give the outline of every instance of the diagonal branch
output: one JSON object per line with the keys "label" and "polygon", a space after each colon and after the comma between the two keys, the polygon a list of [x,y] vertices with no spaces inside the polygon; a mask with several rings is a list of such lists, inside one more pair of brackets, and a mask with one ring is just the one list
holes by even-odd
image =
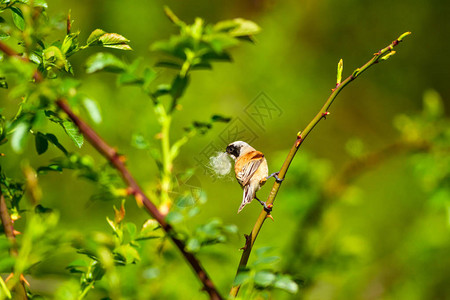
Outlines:
{"label": "diagonal branch", "polygon": [[104,157],[108,159],[111,163],[120,173],[128,186],[129,193],[133,195],[140,206],[143,205],[150,214],[161,226],[171,239],[194,270],[197,276],[203,284],[205,289],[209,294],[212,299],[222,299],[216,288],[197,258],[192,253],[187,251],[184,242],[176,237],[176,233],[172,226],[165,220],[164,216],[143,192],[125,165],[126,160],[124,156],[118,154],[116,150],[103,141],[101,137],[71,110],[66,100],[60,98],[56,103],[69,117],[73,121],[80,131],[85,137]]}
{"label": "diagonal branch", "polygon": [[[134,196],[137,202],[140,206],[144,206],[147,211],[161,226],[179,250],[185,259],[192,267],[196,275],[202,283],[204,289],[209,295],[211,299],[218,300],[223,299],[200,262],[194,254],[186,250],[185,242],[177,237],[177,234],[173,227],[165,220],[164,216],[153,203],[145,194],[140,187],[137,182],[127,168],[125,164],[126,159],[124,155],[119,155],[116,149],[107,144],[93,129],[73,112],[65,99],[58,99],[56,103],[60,109],[64,111],[75,124],[90,144],[116,168],[122,176],[128,187],[129,193]],[[19,54],[5,44],[0,41],[0,51],[2,51],[8,56],[18,57],[23,60],[28,60],[19,56]],[[35,82],[39,82],[43,80],[42,75],[37,70],[33,76]]]}
{"label": "diagonal branch", "polygon": [[[325,103],[318,113],[306,127],[303,131],[298,132],[296,140],[282,166],[277,177],[284,179],[287,171],[298,149],[303,142],[312,130],[321,120],[326,118],[329,114],[328,109],[342,89],[369,68],[381,60],[385,60],[394,54],[393,48],[399,44],[410,32],[406,32],[396,39],[388,46],[380,50],[365,64],[361,67],[357,69],[348,77],[343,81],[341,83],[338,75],[338,83]],[[258,234],[262,227],[264,222],[268,215],[266,211],[262,210],[254,226],[250,235],[246,236],[246,243],[238,266],[237,275],[242,270],[246,268],[251,251]],[[275,181],[266,203],[268,205],[273,204],[282,182]],[[240,289],[240,285],[236,285],[231,288],[229,296],[236,297]]]}

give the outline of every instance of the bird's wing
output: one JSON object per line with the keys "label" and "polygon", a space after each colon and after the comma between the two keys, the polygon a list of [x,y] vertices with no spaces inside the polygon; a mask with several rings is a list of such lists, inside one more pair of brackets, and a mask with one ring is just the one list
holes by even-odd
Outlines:
{"label": "bird's wing", "polygon": [[247,155],[251,155],[248,162],[242,166],[241,170],[236,174],[237,179],[241,184],[242,186],[246,186],[253,175],[259,167],[263,161],[264,160],[264,156],[261,152],[257,151],[253,151]]}

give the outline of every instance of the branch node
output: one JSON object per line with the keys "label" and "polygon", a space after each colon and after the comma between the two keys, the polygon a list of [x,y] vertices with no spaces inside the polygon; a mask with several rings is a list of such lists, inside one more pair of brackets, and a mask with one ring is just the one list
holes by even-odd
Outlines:
{"label": "branch node", "polygon": [[303,138],[301,134],[301,130],[299,133],[298,131],[297,138],[295,145],[296,148],[299,147],[300,143],[301,144],[303,140]]}
{"label": "branch node", "polygon": [[326,119],[326,117],[331,113],[327,111],[322,113],[322,118]]}
{"label": "branch node", "polygon": [[358,76],[360,71],[360,68],[356,68],[358,69],[355,69],[351,76],[352,76],[352,80]]}
{"label": "branch node", "polygon": [[128,196],[132,195],[134,196],[136,192],[136,190],[132,187],[130,186],[126,188],[126,193]]}

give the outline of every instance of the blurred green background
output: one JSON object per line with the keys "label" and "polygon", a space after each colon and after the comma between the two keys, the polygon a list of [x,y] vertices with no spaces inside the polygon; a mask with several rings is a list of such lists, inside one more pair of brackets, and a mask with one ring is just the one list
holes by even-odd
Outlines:
{"label": "blurred green background", "polygon": [[[324,103],[335,83],[337,62],[343,58],[345,77],[406,30],[413,33],[397,49],[397,54],[387,61],[374,67],[344,89],[331,108],[329,117],[318,125],[301,148],[289,171],[276,200],[273,215],[275,222],[266,222],[254,247],[273,247],[272,253],[281,257],[273,267],[278,271],[290,274],[300,285],[296,296],[274,289],[271,299],[450,299],[449,178],[448,121],[438,123],[433,130],[446,132],[447,142],[425,150],[413,147],[399,150],[391,146],[405,141],[409,131],[431,134],[428,130],[418,131],[397,115],[415,116],[421,114],[425,92],[431,104],[441,96],[445,112],[450,108],[449,62],[450,5],[449,1],[214,1],[49,1],[49,15],[64,14],[71,10],[73,29],[80,29],[82,41],[96,28],[119,33],[131,40],[132,52],[112,52],[129,62],[141,56],[146,64],[154,64],[158,55],[149,51],[150,44],[177,32],[162,11],[166,4],[182,19],[190,23],[198,16],[210,22],[237,17],[253,20],[263,28],[254,45],[246,43],[233,51],[234,63],[215,63],[213,71],[194,71],[191,83],[181,102],[183,110],[175,115],[173,136],[179,136],[184,128],[194,120],[204,120],[216,112],[240,120],[252,133],[252,145],[265,153],[271,173],[279,169],[299,130],[304,128]],[[226,294],[234,278],[244,240],[243,233],[249,233],[260,212],[259,203],[252,203],[236,215],[241,199],[241,190],[232,177],[214,179],[197,162],[205,162],[204,151],[211,142],[223,147],[229,142],[221,139],[229,133],[230,125],[218,124],[207,135],[194,138],[176,161],[176,173],[195,166],[197,171],[187,184],[206,192],[208,201],[201,207],[201,213],[185,226],[192,228],[218,216],[226,224],[236,224],[239,232],[225,244],[208,247],[200,252],[199,257],[222,292]],[[144,188],[150,189],[158,171],[148,153],[131,147],[132,135],[138,133],[150,138],[158,133],[151,102],[139,89],[131,87],[117,88],[114,76],[109,74],[86,75],[82,67],[87,57],[97,51],[90,49],[72,58],[76,78],[83,78],[82,91],[99,102],[103,113],[103,124],[93,126],[108,142],[127,155],[130,169]],[[43,175],[40,179],[44,195],[42,205],[59,210],[63,228],[87,231],[109,231],[104,215],[112,215],[112,203],[88,200],[96,188],[68,172]],[[148,299],[201,299],[200,285],[177,253],[160,271],[160,278],[150,282]],[[49,289],[68,273],[62,269],[73,257],[57,257],[39,267],[51,275],[35,279],[34,288]],[[276,114],[265,118],[262,126],[246,113],[262,97],[276,108]],[[132,202],[127,201],[127,217],[140,225],[148,216]],[[58,155],[57,150],[51,149],[43,155],[23,154],[32,158],[31,165],[36,168]],[[4,172],[20,178],[20,158],[2,161]],[[345,176],[350,164],[368,160],[366,155],[372,153],[375,159],[363,167],[349,180]],[[87,144],[80,150],[93,156],[99,164],[104,160]],[[270,191],[271,181],[258,194],[262,200]],[[422,128],[432,121],[425,118],[413,123]],[[63,143],[76,151],[67,137]],[[33,143],[29,142],[29,152],[33,152]],[[169,75],[161,71],[161,79]],[[403,127],[403,135],[395,127]],[[437,146],[439,153],[432,152]]]}

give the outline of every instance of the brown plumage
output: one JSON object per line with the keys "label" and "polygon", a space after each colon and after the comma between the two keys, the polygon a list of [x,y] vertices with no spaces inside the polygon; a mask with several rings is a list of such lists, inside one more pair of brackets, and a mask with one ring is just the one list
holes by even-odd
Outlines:
{"label": "brown plumage", "polygon": [[231,143],[227,147],[227,152],[235,161],[235,172],[236,178],[243,189],[243,197],[242,202],[238,210],[238,213],[249,203],[256,197],[256,193],[267,180],[268,170],[267,162],[262,152],[256,150],[246,143],[241,141]]}

